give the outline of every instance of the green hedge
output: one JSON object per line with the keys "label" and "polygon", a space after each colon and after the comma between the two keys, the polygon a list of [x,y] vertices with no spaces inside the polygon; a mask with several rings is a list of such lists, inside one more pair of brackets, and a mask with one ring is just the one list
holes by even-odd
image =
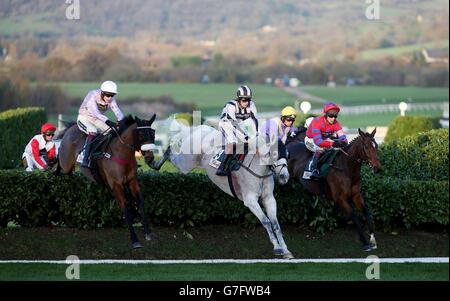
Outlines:
{"label": "green hedge", "polygon": [[[119,207],[112,195],[106,188],[98,187],[79,174],[68,176],[55,176],[49,173],[36,172],[28,173],[17,170],[2,170],[0,174],[0,225],[5,226],[9,220],[24,226],[40,226],[52,224],[62,224],[73,227],[88,228],[119,225],[123,222]],[[201,224],[230,223],[242,223],[259,224],[255,217],[241,202],[231,198],[210,182],[206,176],[201,174],[154,173],[142,173],[139,177],[146,204],[146,211],[150,218],[152,224],[179,226],[183,227]],[[448,225],[448,181],[405,181],[394,178],[372,176],[366,173],[363,190],[366,200],[372,209],[378,228],[390,228],[394,226],[404,226],[408,227],[429,224]],[[281,224],[306,224],[322,232],[335,228],[341,219],[338,208],[331,201],[320,199],[311,199],[298,184],[291,181],[286,186],[278,187],[275,195],[278,207],[278,216]]]}
{"label": "green hedge", "polygon": [[383,175],[405,179],[420,180],[431,180],[444,181],[449,179],[449,129],[436,129],[429,131],[420,133],[413,136],[409,136],[389,142],[383,143],[380,147],[379,157],[383,168]]}
{"label": "green hedge", "polygon": [[420,116],[399,116],[394,119],[394,121],[389,125],[387,133],[385,137],[384,142],[388,142],[396,140],[396,139],[416,134],[420,132],[428,131],[432,129],[436,129],[441,127],[439,123],[438,119],[430,117]]}
{"label": "green hedge", "polygon": [[47,119],[47,115],[43,108],[31,107],[27,108],[19,108],[2,112],[0,114],[0,138],[1,144],[0,169],[19,167],[21,160],[21,156],[26,145],[33,136],[39,133],[40,127]]}
{"label": "green hedge", "polygon": [[[427,224],[448,225],[449,216],[448,147],[448,129],[439,129],[430,131],[384,144],[380,148],[379,156],[383,167],[382,173],[375,176],[365,164],[362,169],[363,185],[362,190],[366,201],[372,209],[378,228],[388,229],[398,226],[412,227]],[[61,176],[39,172],[28,173],[18,170],[0,170],[0,225],[5,225],[9,220],[24,226],[38,226],[47,225],[51,223],[83,228],[88,228],[119,225],[123,222],[120,210],[110,191],[91,182],[81,175]],[[260,224],[258,220],[240,201],[235,200],[224,193],[218,188],[203,174],[160,173],[150,172],[139,174],[141,189],[145,198],[147,212],[153,224],[172,225],[183,227],[201,224],[228,223]],[[321,232],[335,228],[342,219],[342,212],[332,201],[309,197],[299,184],[290,181],[287,185],[276,188],[275,195],[277,202],[279,220],[283,224],[304,224],[312,227]]]}

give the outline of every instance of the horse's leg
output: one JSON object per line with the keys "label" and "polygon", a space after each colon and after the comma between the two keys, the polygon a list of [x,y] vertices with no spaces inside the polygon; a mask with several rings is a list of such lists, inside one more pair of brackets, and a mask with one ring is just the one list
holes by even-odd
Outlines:
{"label": "horse's leg", "polygon": [[264,213],[258,202],[258,197],[255,195],[244,195],[243,198],[244,205],[249,208],[252,213],[257,217],[262,224],[266,230],[269,236],[269,238],[274,247],[275,256],[276,255],[283,255],[281,251],[281,248],[278,241],[273,232],[271,223],[269,219]]}
{"label": "horse's leg", "polygon": [[144,230],[144,235],[146,240],[151,240],[152,232],[149,227],[149,223],[144,210],[144,199],[140,190],[140,188],[137,179],[133,179],[130,183],[129,186],[132,194],[134,198],[139,209]]}
{"label": "horse's leg", "polygon": [[124,193],[123,186],[115,183],[112,188],[114,196],[118,200],[120,208],[125,216],[128,226],[132,243],[132,247],[134,248],[138,248],[142,247],[138,239],[133,226],[133,223],[131,215],[126,205],[126,198]]}
{"label": "horse's leg", "polygon": [[[263,197],[262,202],[265,209],[268,217],[272,226],[273,231],[275,234],[281,248],[281,252],[284,258],[288,259],[295,258],[292,254],[288,249],[286,244],[284,240],[280,225],[277,219],[277,206],[275,198],[271,195],[266,195],[268,196]],[[277,253],[281,253],[276,251],[275,251]]]}
{"label": "horse's leg", "polygon": [[358,189],[357,193],[353,194],[352,200],[356,207],[363,212],[363,213],[368,225],[370,237],[370,243],[371,249],[377,249],[376,238],[375,240],[374,230],[374,226],[373,219],[372,215],[364,201],[359,189]]}
{"label": "horse's leg", "polygon": [[169,146],[159,161],[159,162],[156,163],[154,160],[150,165],[151,168],[156,170],[160,170],[161,166],[164,164],[167,159],[169,159],[171,151],[170,146]]}
{"label": "horse's leg", "polygon": [[355,213],[348,202],[341,198],[338,201],[338,203],[344,210],[348,218],[349,217],[354,222],[357,232],[359,238],[363,245],[363,250],[366,251],[370,251],[371,249],[370,245],[362,229],[361,222],[359,218]]}

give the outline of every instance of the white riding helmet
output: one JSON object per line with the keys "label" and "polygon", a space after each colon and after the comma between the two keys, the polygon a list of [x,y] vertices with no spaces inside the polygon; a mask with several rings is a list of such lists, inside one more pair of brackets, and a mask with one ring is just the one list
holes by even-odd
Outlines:
{"label": "white riding helmet", "polygon": [[106,81],[102,83],[100,88],[102,92],[106,92],[116,94],[118,94],[117,85],[112,81]]}

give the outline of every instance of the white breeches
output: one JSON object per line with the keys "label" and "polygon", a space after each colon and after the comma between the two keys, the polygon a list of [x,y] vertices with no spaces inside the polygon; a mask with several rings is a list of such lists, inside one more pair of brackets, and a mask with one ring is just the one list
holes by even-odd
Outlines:
{"label": "white breeches", "polygon": [[99,119],[95,119],[95,121],[92,120],[92,118],[82,115],[78,115],[77,122],[78,128],[82,131],[87,134],[92,133],[97,133],[95,134],[102,133],[106,133],[110,128],[108,125]]}
{"label": "white breeches", "polygon": [[[22,160],[23,159],[25,158],[27,163],[26,171],[30,172],[34,170],[34,168],[39,168],[37,169],[43,170],[43,168],[38,164],[37,163],[32,155],[25,152],[24,152],[22,156]],[[40,156],[41,160],[46,163],[43,156]]]}
{"label": "white breeches", "polygon": [[314,142],[313,138],[305,137],[305,144],[307,148],[308,149],[313,152],[315,152],[317,151],[321,153],[325,151],[326,149],[327,148],[322,148],[316,145]]}

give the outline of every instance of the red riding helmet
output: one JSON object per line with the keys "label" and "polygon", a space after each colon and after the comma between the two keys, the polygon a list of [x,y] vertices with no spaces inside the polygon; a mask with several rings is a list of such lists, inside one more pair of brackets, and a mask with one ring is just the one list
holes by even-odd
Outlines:
{"label": "red riding helmet", "polygon": [[41,127],[41,133],[43,134],[49,131],[52,132],[56,131],[56,127],[51,123],[48,122],[44,124]]}
{"label": "red riding helmet", "polygon": [[332,102],[328,102],[330,103],[326,103],[324,107],[323,111],[325,114],[329,111],[332,110],[336,110],[338,112],[340,111],[340,107],[336,104]]}

